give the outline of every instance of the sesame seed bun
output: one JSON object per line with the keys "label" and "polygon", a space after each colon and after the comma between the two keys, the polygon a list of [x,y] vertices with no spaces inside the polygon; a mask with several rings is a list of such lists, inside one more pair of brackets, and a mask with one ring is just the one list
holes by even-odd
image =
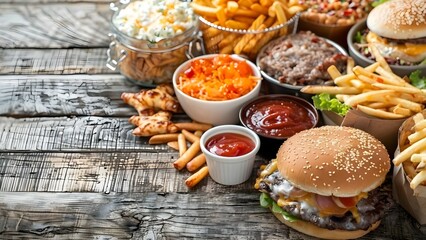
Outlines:
{"label": "sesame seed bun", "polygon": [[426,5],[425,0],[392,0],[379,5],[370,12],[367,18],[367,25],[370,30],[381,36],[394,39],[413,39],[426,37]]}
{"label": "sesame seed bun", "polygon": [[286,225],[298,231],[311,236],[314,236],[321,239],[354,239],[359,238],[363,236],[376,229],[380,224],[380,220],[374,223],[369,229],[365,230],[356,230],[352,231],[335,229],[337,230],[329,230],[325,228],[321,228],[314,225],[306,221],[299,220],[294,222],[286,221],[281,214],[273,212],[273,213],[277,219]]}
{"label": "sesame seed bun", "polygon": [[361,130],[349,127],[327,126],[311,129],[300,132],[286,140],[281,146],[277,154],[277,165],[279,170],[283,177],[302,190],[325,196],[350,197],[355,196],[363,192],[369,192],[382,184],[390,168],[390,158],[384,145],[378,140],[371,135]]}

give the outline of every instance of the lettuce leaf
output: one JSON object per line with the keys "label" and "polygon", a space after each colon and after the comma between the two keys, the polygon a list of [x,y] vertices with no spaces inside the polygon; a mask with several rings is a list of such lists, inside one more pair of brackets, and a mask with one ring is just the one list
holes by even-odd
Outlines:
{"label": "lettuce leaf", "polygon": [[381,4],[388,1],[389,0],[375,0],[371,5],[374,7],[376,7]]}
{"label": "lettuce leaf", "polygon": [[357,31],[357,32],[354,38],[356,39],[354,39],[356,43],[365,43],[364,37],[363,36],[360,31]]}
{"label": "lettuce leaf", "polygon": [[426,76],[424,77],[421,76],[421,72],[420,70],[416,70],[409,75],[409,79],[410,79],[412,85],[418,88],[422,89],[426,89]]}
{"label": "lettuce leaf", "polygon": [[312,97],[314,105],[317,109],[322,110],[335,112],[337,114],[341,116],[345,116],[347,113],[351,108],[351,107],[341,102],[333,96],[329,94],[323,93],[322,93]]}
{"label": "lettuce leaf", "polygon": [[298,221],[299,219],[285,211],[280,207],[278,205],[269,195],[265,193],[261,193],[260,198],[260,205],[265,208],[270,208],[272,212],[282,214],[283,218],[287,221],[291,222]]}

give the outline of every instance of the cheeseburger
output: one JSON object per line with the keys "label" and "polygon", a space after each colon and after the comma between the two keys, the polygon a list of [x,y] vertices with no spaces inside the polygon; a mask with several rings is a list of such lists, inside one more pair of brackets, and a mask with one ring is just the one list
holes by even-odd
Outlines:
{"label": "cheeseburger", "polygon": [[281,146],[275,159],[261,171],[254,187],[262,192],[260,200],[262,206],[269,207],[275,216],[286,225],[308,235],[329,239],[351,239],[360,237],[377,228],[383,216],[393,205],[390,186],[385,187],[381,186],[390,168],[390,159],[385,147],[376,139],[364,131],[348,127],[325,126],[300,132],[286,140]]}
{"label": "cheeseburger", "polygon": [[[364,38],[360,41],[363,43],[374,44],[382,55],[384,56],[388,63],[394,65],[413,65],[426,64],[426,0],[391,0],[378,6],[371,11],[367,18],[367,25],[368,29],[364,34]],[[368,57],[373,58],[370,49],[366,45],[361,52]]]}

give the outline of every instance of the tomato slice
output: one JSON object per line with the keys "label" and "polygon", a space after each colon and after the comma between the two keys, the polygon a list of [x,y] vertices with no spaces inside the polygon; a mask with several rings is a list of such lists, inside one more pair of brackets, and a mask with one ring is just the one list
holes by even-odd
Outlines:
{"label": "tomato slice", "polygon": [[357,204],[357,200],[356,197],[334,197],[333,195],[333,200],[336,204],[338,206],[342,208],[349,208],[353,207]]}
{"label": "tomato slice", "polygon": [[316,200],[317,205],[320,211],[321,212],[325,214],[332,215],[342,215],[348,211],[348,209],[339,207],[333,200],[334,199],[330,196],[324,196],[316,194],[315,198]]}

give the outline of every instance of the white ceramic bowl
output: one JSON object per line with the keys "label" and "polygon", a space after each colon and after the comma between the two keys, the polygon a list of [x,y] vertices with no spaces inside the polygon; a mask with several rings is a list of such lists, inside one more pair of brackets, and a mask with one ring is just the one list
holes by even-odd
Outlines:
{"label": "white ceramic bowl", "polygon": [[[258,96],[260,91],[262,81],[260,79],[256,86],[247,94],[235,99],[220,101],[215,101],[201,100],[190,96],[181,91],[177,86],[176,81],[180,73],[188,69],[193,60],[205,58],[213,58],[219,54],[210,54],[197,57],[189,60],[180,65],[174,73],[173,78],[173,86],[178,100],[185,113],[192,119],[198,122],[207,123],[215,125],[234,124],[238,123],[239,119],[239,111],[242,105],[252,99]],[[256,65],[250,61],[236,55],[231,55],[232,58],[236,60],[246,60],[252,69],[255,76],[261,78],[260,72]]]}
{"label": "white ceramic bowl", "polygon": [[[256,155],[260,148],[260,139],[256,133],[244,127],[236,125],[224,125],[220,126],[214,127],[207,131],[201,136],[200,143],[201,151],[205,154],[208,168],[209,168],[209,174],[215,182],[225,185],[234,185],[242,183],[248,180],[251,175]],[[212,137],[222,133],[235,133],[243,135],[251,139],[254,143],[254,149],[245,155],[233,157],[224,157],[215,154],[206,149],[206,142]]]}

